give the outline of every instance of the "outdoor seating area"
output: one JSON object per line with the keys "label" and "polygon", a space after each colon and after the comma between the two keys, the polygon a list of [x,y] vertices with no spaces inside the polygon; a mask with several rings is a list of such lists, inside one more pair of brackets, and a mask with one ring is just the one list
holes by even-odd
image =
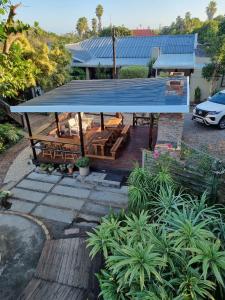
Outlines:
{"label": "outdoor seating area", "polygon": [[[130,136],[131,125],[124,125],[124,116],[120,113],[104,116],[103,114],[97,115],[85,115],[84,113],[80,113],[80,121],[78,113],[64,113],[60,114],[56,114],[56,127],[51,130],[47,135],[31,135],[30,138],[32,145],[33,151],[35,151],[35,160],[39,163],[49,163],[60,164],[76,162],[79,157],[83,155],[93,159],[104,160],[116,160],[129,142]],[[80,130],[82,126],[82,133]],[[82,154],[82,147],[84,152]]]}

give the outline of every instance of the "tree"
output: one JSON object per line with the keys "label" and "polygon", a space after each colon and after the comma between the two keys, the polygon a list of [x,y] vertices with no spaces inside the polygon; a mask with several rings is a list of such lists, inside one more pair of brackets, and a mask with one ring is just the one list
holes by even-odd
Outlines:
{"label": "tree", "polygon": [[98,27],[97,23],[97,19],[95,18],[93,18],[92,21],[92,33],[95,37],[97,34],[97,27]]}
{"label": "tree", "polygon": [[76,27],[78,33],[81,38],[83,38],[83,36],[87,33],[89,29],[88,25],[88,21],[86,17],[82,17],[78,19]]}
{"label": "tree", "polygon": [[199,42],[205,44],[212,43],[213,39],[217,36],[219,28],[219,24],[218,21],[212,20],[205,22],[201,28],[197,31],[198,33],[198,38]]}
{"label": "tree", "polygon": [[148,76],[149,71],[148,67],[142,66],[129,66],[127,67],[122,67],[119,72],[119,78],[122,79],[142,78],[147,78]]}
{"label": "tree", "polygon": [[96,15],[98,19],[98,31],[101,32],[102,28],[102,18],[104,11],[103,6],[99,4],[96,8]]}
{"label": "tree", "polygon": [[[115,27],[116,36],[118,37],[129,36],[131,35],[131,30],[127,28],[123,25],[121,26],[119,26]],[[112,36],[112,29],[110,26],[105,28],[101,31],[100,35],[101,37],[108,36]]]}
{"label": "tree", "polygon": [[208,20],[212,20],[217,11],[217,5],[216,1],[210,1],[210,2],[206,9],[206,13],[208,18]]}

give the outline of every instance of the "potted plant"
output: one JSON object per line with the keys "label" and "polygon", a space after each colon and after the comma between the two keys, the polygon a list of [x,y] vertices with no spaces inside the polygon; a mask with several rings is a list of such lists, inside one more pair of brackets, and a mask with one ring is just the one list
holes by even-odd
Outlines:
{"label": "potted plant", "polygon": [[67,165],[68,174],[71,175],[73,174],[74,168],[74,164],[71,163]]}
{"label": "potted plant", "polygon": [[0,205],[5,208],[8,209],[10,209],[12,204],[12,202],[11,204],[8,200],[12,195],[13,194],[9,191],[0,191]]}
{"label": "potted plant", "polygon": [[90,166],[90,161],[88,157],[85,157],[78,159],[76,163],[76,165],[79,169],[80,175],[82,176],[86,176],[90,173],[90,169],[89,164]]}
{"label": "potted plant", "polygon": [[66,171],[66,165],[64,164],[60,164],[59,167],[60,172],[63,173]]}

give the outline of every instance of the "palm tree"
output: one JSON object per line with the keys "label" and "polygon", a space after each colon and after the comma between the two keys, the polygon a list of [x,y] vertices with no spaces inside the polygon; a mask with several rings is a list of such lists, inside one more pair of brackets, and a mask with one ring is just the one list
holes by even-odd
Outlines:
{"label": "palm tree", "polygon": [[83,17],[79,18],[77,22],[76,27],[78,33],[81,38],[83,37],[86,32],[87,34],[88,29],[89,29],[88,25],[88,21],[86,17]]}
{"label": "palm tree", "polygon": [[92,31],[93,35],[97,35],[97,20],[98,19],[94,18],[92,20]]}
{"label": "palm tree", "polygon": [[104,10],[102,5],[99,4],[96,8],[96,15],[98,19],[98,31],[100,32],[102,29],[102,21],[101,19],[103,15]]}
{"label": "palm tree", "polygon": [[217,5],[216,1],[211,1],[206,9],[206,12],[209,20],[212,20],[214,16],[217,11]]}

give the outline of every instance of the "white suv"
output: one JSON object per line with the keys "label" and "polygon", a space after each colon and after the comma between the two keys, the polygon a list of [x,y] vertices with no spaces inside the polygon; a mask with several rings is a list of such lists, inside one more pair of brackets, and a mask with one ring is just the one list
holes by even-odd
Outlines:
{"label": "white suv", "polygon": [[208,98],[208,100],[196,106],[193,111],[193,115],[192,119],[205,124],[208,126],[211,125],[217,125],[221,129],[225,129],[225,90],[223,90],[213,96]]}

